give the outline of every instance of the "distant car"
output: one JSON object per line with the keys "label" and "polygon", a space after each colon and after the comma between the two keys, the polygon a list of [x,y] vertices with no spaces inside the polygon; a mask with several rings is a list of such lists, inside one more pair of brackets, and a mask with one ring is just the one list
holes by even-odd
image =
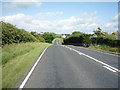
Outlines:
{"label": "distant car", "polygon": [[82,46],[85,47],[89,47],[91,45],[86,43],[85,43],[84,42]]}
{"label": "distant car", "polygon": [[81,46],[85,47],[89,47],[91,45],[87,43],[72,43],[69,45]]}

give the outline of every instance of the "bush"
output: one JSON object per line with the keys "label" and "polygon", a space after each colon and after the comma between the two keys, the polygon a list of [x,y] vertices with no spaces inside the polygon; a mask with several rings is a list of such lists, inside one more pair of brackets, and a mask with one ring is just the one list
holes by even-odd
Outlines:
{"label": "bush", "polygon": [[35,37],[28,32],[22,29],[19,29],[15,26],[9,23],[1,22],[0,21],[0,25],[3,25],[1,26],[2,28],[2,45],[14,43],[25,42],[31,42],[38,41]]}
{"label": "bush", "polygon": [[91,40],[93,44],[97,44],[106,45],[114,47],[119,47],[120,45],[120,40],[115,40],[108,38],[102,37],[98,37],[96,38],[92,38]]}
{"label": "bush", "polygon": [[68,44],[77,45],[90,44],[90,37],[89,39],[90,35],[88,34],[87,34],[79,32],[73,32],[72,34],[63,40],[65,42],[62,44]]}
{"label": "bush", "polygon": [[45,42],[45,39],[41,36],[43,35],[41,35],[36,32],[31,32],[32,35],[41,42]]}
{"label": "bush", "polygon": [[47,32],[42,35],[42,36],[45,40],[45,42],[50,43],[52,43],[52,40],[56,38],[56,34],[55,33]]}

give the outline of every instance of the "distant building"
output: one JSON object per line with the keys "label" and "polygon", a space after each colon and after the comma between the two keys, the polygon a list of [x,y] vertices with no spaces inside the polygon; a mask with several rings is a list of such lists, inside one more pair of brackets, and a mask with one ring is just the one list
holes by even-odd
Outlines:
{"label": "distant building", "polygon": [[66,35],[63,35],[62,38],[66,38]]}
{"label": "distant building", "polygon": [[40,32],[39,34],[44,34],[44,32]]}
{"label": "distant building", "polygon": [[92,34],[94,35],[90,36],[90,38],[96,38],[98,36],[96,34]]}

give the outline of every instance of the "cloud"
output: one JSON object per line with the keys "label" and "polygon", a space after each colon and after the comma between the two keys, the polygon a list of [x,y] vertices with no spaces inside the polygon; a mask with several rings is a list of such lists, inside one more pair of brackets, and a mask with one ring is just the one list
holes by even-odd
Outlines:
{"label": "cloud", "polygon": [[114,26],[115,30],[119,31],[120,33],[119,27],[120,29],[120,12],[112,18],[111,26]]}
{"label": "cloud", "polygon": [[120,20],[120,11],[118,14],[114,16],[112,20],[116,22],[116,21]]}
{"label": "cloud", "polygon": [[117,26],[118,26],[117,22],[113,22],[111,18],[111,21],[106,23],[105,22],[101,22],[101,19],[99,22],[99,18],[95,14],[91,13],[92,14],[87,13],[83,13],[79,16],[75,17],[77,16],[72,16],[65,19],[57,20],[43,20],[36,18],[35,19],[36,15],[41,15],[39,16],[46,15],[46,17],[51,16],[52,19],[52,16],[62,14],[62,12],[47,12],[45,13],[41,13],[37,14],[34,16],[22,14],[18,14],[10,16],[5,16],[1,18],[0,19],[3,21],[8,22],[15,25],[19,28],[24,29],[30,32],[32,31],[41,32],[47,32],[64,33],[72,33],[74,31],[80,31],[86,33],[92,33],[96,28],[101,27],[103,31],[111,33],[116,31],[118,30]]}
{"label": "cloud", "polygon": [[43,4],[39,1],[41,0],[12,0],[12,1],[3,5],[4,8],[15,8],[24,9],[29,7],[34,4],[34,5],[38,7],[42,5]]}
{"label": "cloud", "polygon": [[44,13],[39,13],[34,16],[38,18],[39,16],[40,20],[42,18],[47,18],[52,17],[58,15],[62,15],[64,13],[62,12],[48,12]]}

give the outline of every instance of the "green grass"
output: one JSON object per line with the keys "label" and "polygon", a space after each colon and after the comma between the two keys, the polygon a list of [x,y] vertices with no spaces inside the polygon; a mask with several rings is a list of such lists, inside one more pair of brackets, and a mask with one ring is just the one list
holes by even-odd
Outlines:
{"label": "green grass", "polygon": [[52,44],[54,44],[54,41],[56,38],[52,40]]}
{"label": "green grass", "polygon": [[89,48],[92,49],[94,49],[106,52],[116,54],[120,54],[120,49],[119,51],[117,47],[112,47],[105,45],[100,45],[92,44],[92,46],[91,44]]}
{"label": "green grass", "polygon": [[[40,54],[46,47],[50,45],[51,44],[44,43],[40,43],[34,42],[36,43],[24,43],[18,44],[8,45],[3,48],[3,59],[1,60],[7,60],[7,62],[3,64],[2,71],[3,71],[2,74],[3,75],[2,80],[2,88],[14,88],[21,78],[22,77],[24,76],[27,71],[28,73],[28,71],[33,64],[37,59]],[[5,57],[6,55],[6,59]]]}
{"label": "green grass", "polygon": [[63,38],[60,38],[61,45],[63,42]]}
{"label": "green grass", "polygon": [[2,89],[2,48],[0,48],[0,90]]}
{"label": "green grass", "polygon": [[5,47],[1,50],[3,50],[2,55],[2,64],[4,64],[8,62],[10,62],[8,61],[18,56],[23,55],[26,53],[32,51],[30,50],[37,48],[35,47],[39,45],[37,43],[36,45],[32,43],[21,43],[19,44],[14,44],[3,46]]}

